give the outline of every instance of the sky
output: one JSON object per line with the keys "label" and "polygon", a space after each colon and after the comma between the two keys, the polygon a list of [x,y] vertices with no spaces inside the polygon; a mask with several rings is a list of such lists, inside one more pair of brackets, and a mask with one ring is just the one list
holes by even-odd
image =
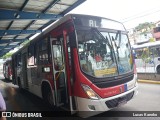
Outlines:
{"label": "sky", "polygon": [[76,8],[69,13],[85,14],[99,16],[112,19],[119,21],[123,23],[127,29],[131,29],[137,26],[141,23],[148,22],[155,22],[160,21],[160,0],[86,0],[86,1]]}

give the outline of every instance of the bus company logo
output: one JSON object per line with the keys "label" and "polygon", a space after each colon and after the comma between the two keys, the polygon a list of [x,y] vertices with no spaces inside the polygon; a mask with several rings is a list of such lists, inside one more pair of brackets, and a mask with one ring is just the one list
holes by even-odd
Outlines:
{"label": "bus company logo", "polygon": [[42,114],[38,112],[39,113],[31,113],[25,112],[27,113],[13,112],[2,112],[2,117],[42,117]]}
{"label": "bus company logo", "polygon": [[104,96],[111,96],[117,94],[118,91],[117,90],[114,90],[104,93]]}
{"label": "bus company logo", "polygon": [[2,112],[2,117],[11,117],[11,112]]}

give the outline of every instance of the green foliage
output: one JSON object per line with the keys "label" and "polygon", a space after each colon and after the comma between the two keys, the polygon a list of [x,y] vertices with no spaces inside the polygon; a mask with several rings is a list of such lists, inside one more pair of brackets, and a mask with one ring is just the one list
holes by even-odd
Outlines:
{"label": "green foliage", "polygon": [[20,44],[23,46],[29,43],[31,41],[28,40],[26,40],[22,43]]}
{"label": "green foliage", "polygon": [[[7,53],[0,58],[5,59],[6,59],[11,57],[14,52],[9,52]],[[20,45],[23,46],[29,43],[31,41],[28,40],[26,40]],[[16,47],[19,49],[20,47],[21,46]]]}
{"label": "green foliage", "polygon": [[142,56],[141,57],[144,62],[145,62],[145,64],[150,62],[151,61],[150,52],[149,54],[149,49],[147,48],[146,47],[143,51]]}
{"label": "green foliage", "polygon": [[7,53],[0,58],[5,59],[6,59],[11,57],[13,53],[9,52],[10,53]]}
{"label": "green foliage", "polygon": [[155,42],[156,41],[155,38],[151,38],[150,37],[149,42]]}
{"label": "green foliage", "polygon": [[136,28],[135,26],[135,30],[141,32],[139,33],[144,34],[148,32],[151,32],[152,30],[155,26],[156,25],[152,22],[147,22],[139,24]]}

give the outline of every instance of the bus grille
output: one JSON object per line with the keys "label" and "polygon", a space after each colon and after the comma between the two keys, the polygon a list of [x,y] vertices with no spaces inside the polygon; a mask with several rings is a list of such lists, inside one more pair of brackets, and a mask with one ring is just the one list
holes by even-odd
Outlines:
{"label": "bus grille", "polygon": [[126,102],[130,100],[133,96],[134,95],[134,91],[124,96],[110,100],[105,102],[108,108],[113,108],[118,106],[121,102],[126,101]]}

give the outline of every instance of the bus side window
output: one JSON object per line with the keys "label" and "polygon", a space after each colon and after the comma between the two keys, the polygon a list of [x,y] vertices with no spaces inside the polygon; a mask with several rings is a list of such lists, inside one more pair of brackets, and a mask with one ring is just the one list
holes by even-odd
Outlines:
{"label": "bus side window", "polygon": [[16,62],[16,66],[19,67],[21,66],[21,56],[20,52],[17,56],[16,54],[16,60],[17,58]]}
{"label": "bus side window", "polygon": [[48,64],[49,63],[49,59],[48,48],[48,41],[49,43],[48,37],[44,38],[37,44],[38,53],[35,53],[39,55],[37,55],[38,57],[37,56],[38,59],[38,63],[41,64]]}
{"label": "bus side window", "polygon": [[34,56],[35,58],[34,53],[34,44],[33,44],[29,46],[28,49],[28,65],[30,66],[34,65]]}
{"label": "bus side window", "polygon": [[141,59],[142,58],[143,50],[144,49],[136,49],[135,51],[135,55],[137,59]]}
{"label": "bus side window", "polygon": [[156,48],[158,58],[159,56],[160,58],[160,48]]}
{"label": "bus side window", "polygon": [[[54,57],[53,55],[54,59],[54,65],[56,70],[60,70],[63,69],[63,56],[62,51],[63,53],[62,48],[62,44],[60,40],[59,41],[55,41],[55,43],[53,45],[53,49]],[[61,38],[60,37],[60,39],[61,39]]]}
{"label": "bus side window", "polygon": [[37,56],[38,58],[37,54],[38,50],[37,49],[37,42],[34,46],[34,62],[36,66],[37,64]]}

